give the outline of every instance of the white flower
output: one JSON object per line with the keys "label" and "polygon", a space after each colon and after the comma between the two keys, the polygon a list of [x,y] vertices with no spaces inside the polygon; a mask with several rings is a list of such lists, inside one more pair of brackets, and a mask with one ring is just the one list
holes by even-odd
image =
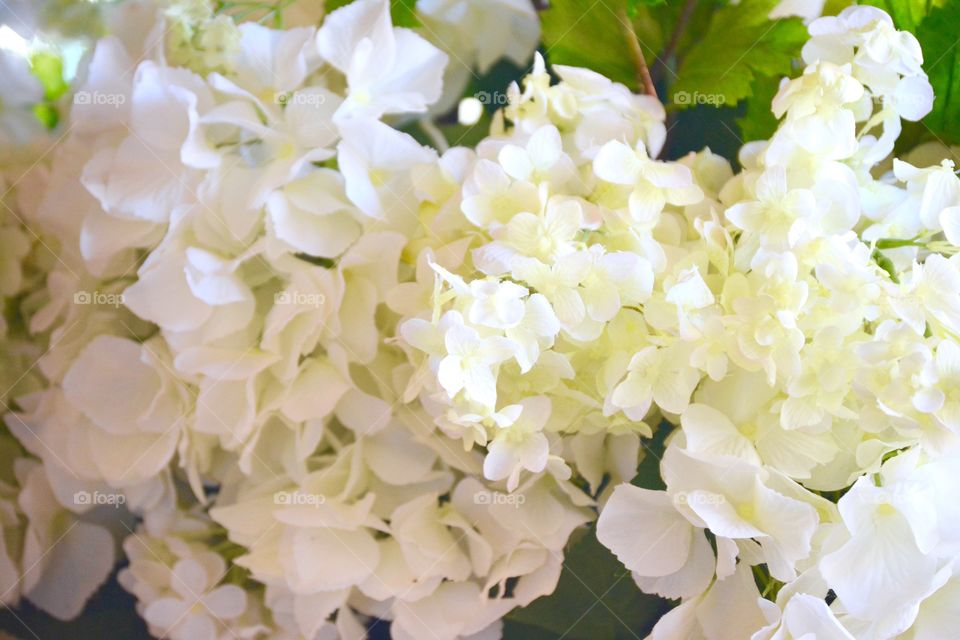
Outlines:
{"label": "white flower", "polygon": [[781,167],[770,167],[757,180],[755,186],[757,200],[738,203],[725,212],[726,218],[740,229],[751,232],[759,236],[761,244],[773,250],[782,250],[795,247],[816,237],[818,230],[818,216],[817,203],[813,193],[806,189],[788,189],[786,171]]}
{"label": "white flower", "polygon": [[522,255],[537,258],[545,262],[549,262],[574,250],[573,242],[584,225],[582,209],[576,200],[547,199],[540,213],[522,212],[513,216],[505,226],[502,234],[494,234],[497,238]]}
{"label": "white flower", "polygon": [[940,324],[956,335],[960,333],[960,272],[955,261],[949,260],[938,254],[931,254],[922,264],[914,262],[909,273],[902,278],[899,295],[891,296],[890,303],[896,314],[912,327],[920,336],[926,332],[926,322],[932,321]]}
{"label": "white flower", "polygon": [[512,342],[501,336],[482,337],[477,330],[464,324],[462,319],[453,316],[454,323],[445,330],[444,339],[446,354],[439,363],[437,373],[438,381],[451,398],[463,390],[467,398],[485,406],[494,406],[497,396],[495,367],[514,355],[515,347]]}
{"label": "white flower", "polygon": [[[3,576],[10,579],[2,599],[13,602],[20,593],[38,608],[61,620],[75,619],[81,613],[87,600],[106,580],[115,563],[114,550],[115,542],[108,530],[96,524],[79,520],[65,510],[60,502],[67,498],[57,493],[58,486],[51,483],[49,470],[35,461],[24,458],[13,461],[13,470],[21,489],[16,501],[26,522],[19,551],[22,555],[15,560],[20,569],[5,566]],[[3,527],[19,527],[19,523],[7,521]],[[11,505],[7,505],[8,517],[16,514],[9,513]],[[9,570],[17,570],[17,575],[10,575]]]}
{"label": "white flower", "polygon": [[663,410],[672,413],[680,413],[688,406],[690,396],[700,379],[700,373],[688,364],[684,355],[688,350],[681,342],[674,346],[663,348],[648,346],[633,355],[627,367],[626,377],[613,390],[608,402],[611,406],[621,410],[632,420],[642,420],[654,402]]}
{"label": "white flower", "polygon": [[925,413],[932,413],[949,429],[954,432],[960,432],[960,384],[960,345],[950,338],[946,338],[937,345],[935,358],[927,363],[922,376],[922,388],[913,397],[913,404],[916,409]]}
{"label": "white flower", "polygon": [[847,611],[859,618],[881,620],[916,615],[916,606],[934,587],[939,564],[934,556],[920,548],[923,538],[917,538],[920,531],[936,521],[928,500],[924,499],[919,487],[908,484],[890,488],[876,487],[868,477],[861,477],[839,502],[839,509],[850,537],[834,551],[822,556],[818,568]]}
{"label": "white flower", "polygon": [[31,74],[27,58],[7,49],[0,49],[0,73],[5,79],[0,102],[0,145],[6,150],[27,143],[41,130],[41,125],[32,112],[32,107],[43,100],[43,88],[38,79]]}
{"label": "white flower", "polygon": [[512,181],[503,168],[497,163],[487,159],[479,159],[463,188],[463,197],[461,208],[467,219],[476,226],[487,229],[494,222],[505,223],[511,220],[516,214],[539,211],[541,206],[537,186],[525,181]]}
{"label": "white flower", "polygon": [[751,636],[751,640],[799,640],[803,638],[814,638],[826,640],[854,640],[854,636],[840,623],[823,598],[805,593],[798,593],[789,597],[782,611],[775,607],[770,607],[770,614],[765,607],[765,614],[777,616],[771,623]]}
{"label": "white flower", "polygon": [[296,28],[285,30],[269,29],[255,22],[243,22],[236,27],[240,34],[239,49],[231,59],[229,78],[217,73],[212,74],[211,82],[218,90],[253,98],[263,110],[269,112],[275,110],[279,105],[278,96],[295,90],[302,86],[309,72],[318,65],[309,55],[315,33],[312,28]]}
{"label": "white flower", "polygon": [[541,294],[538,293],[528,296],[524,302],[524,314],[518,325],[505,329],[505,336],[516,345],[515,357],[522,373],[528,372],[536,363],[543,350],[552,346],[561,328],[560,322],[546,298]]}
{"label": "white flower", "polygon": [[[182,384],[173,377],[167,355],[156,340],[141,345],[131,340],[102,334],[85,345],[66,372],[62,390],[54,389],[34,399],[24,417],[10,421],[11,428],[34,454],[49,461],[50,469],[60,469],[68,482],[80,479],[108,482],[113,487],[133,487],[143,483],[160,483],[160,475],[172,458],[184,427],[188,404]],[[138,401],[130,404],[116,401],[116,390]]]}
{"label": "white flower", "polygon": [[518,64],[524,64],[529,61],[531,52],[535,50],[540,33],[539,21],[533,6],[523,0],[495,0],[491,2],[482,0],[420,0],[417,4],[417,11],[427,18],[449,26],[453,29],[449,37],[439,37],[440,41],[448,46],[454,45],[458,56],[476,55],[476,69],[482,74],[488,72],[492,65],[502,58],[507,58]]}
{"label": "white flower", "polygon": [[812,539],[820,520],[817,497],[775,472],[770,472],[745,460],[720,454],[688,451],[672,445],[664,455],[664,477],[670,494],[677,497],[678,506],[688,519],[708,529],[718,538],[737,540],[754,539],[759,545],[758,552],[774,577],[782,581],[795,580],[797,563],[807,558],[811,553]]}
{"label": "white flower", "polygon": [[524,300],[530,292],[525,288],[509,281],[501,281],[494,279],[485,280],[475,280],[470,283],[470,291],[473,301],[470,306],[468,317],[470,323],[496,329],[509,329],[518,325],[524,317]]}
{"label": "white flower", "polygon": [[627,484],[617,486],[601,512],[597,527],[597,539],[613,552],[624,565],[643,586],[652,586],[653,581],[641,579],[659,579],[655,591],[669,597],[687,598],[697,596],[707,588],[715,570],[715,560],[703,532],[695,527],[677,510],[673,498],[665,491],[653,491]]}
{"label": "white flower", "polygon": [[632,187],[629,199],[629,211],[635,223],[650,227],[654,226],[665,205],[683,206],[693,204],[701,200],[703,196],[702,191],[693,183],[692,174],[686,166],[676,163],[661,162],[650,159],[643,142],[639,140],[634,150],[622,142],[610,141],[599,150],[593,162],[593,169],[598,177],[610,183]]}
{"label": "white flower", "polygon": [[385,114],[421,112],[440,97],[443,71],[448,57],[421,37],[410,30],[392,27],[390,16],[390,3],[385,0],[360,0],[333,12],[326,18],[317,35],[318,50],[324,60],[345,75],[348,87],[347,98],[337,114],[338,119],[359,117],[376,119]]}
{"label": "white flower", "polygon": [[499,151],[498,160],[506,173],[513,179],[535,183],[547,183],[554,189],[560,188],[576,177],[576,169],[570,157],[565,154],[558,128],[549,124],[535,131],[523,147],[511,144],[504,145]]}
{"label": "white flower", "polygon": [[199,179],[196,169],[211,169],[220,163],[220,155],[208,144],[200,117],[213,106],[213,94],[201,78],[184,69],[163,67],[148,61],[137,67],[131,98],[130,119],[126,136],[118,144],[99,151],[84,168],[82,182],[100,202],[106,212],[118,217],[166,223],[175,207],[185,203]]}
{"label": "white flower", "polygon": [[275,236],[294,250],[321,257],[332,258],[339,256],[361,234],[361,226],[352,206],[346,199],[343,189],[343,179],[339,174],[328,170],[319,170],[288,184],[284,188],[273,193],[267,201],[267,208]]}
{"label": "white flower", "polygon": [[434,159],[432,152],[419,144],[410,136],[400,132],[378,121],[354,119],[339,125],[343,138],[338,147],[338,162],[345,181],[346,195],[364,214],[373,218],[387,218],[407,227],[417,222],[414,193],[409,183],[409,171],[412,166],[431,163]]}
{"label": "white flower", "polygon": [[247,595],[239,586],[228,584],[216,585],[225,573],[226,563],[220,556],[208,552],[193,558],[180,559],[172,568],[170,582],[171,594],[153,601],[143,611],[144,618],[152,628],[174,640],[216,640],[221,637],[221,630],[227,622],[240,616],[247,607]]}
{"label": "white flower", "polygon": [[549,453],[549,444],[543,429],[551,415],[551,401],[543,395],[523,399],[520,413],[512,423],[498,425],[492,440],[488,445],[488,452],[484,461],[484,476],[491,480],[507,480],[507,491],[514,491],[519,483],[520,474],[524,469],[534,473],[542,472],[546,466]]}
{"label": "white flower", "polygon": [[785,130],[795,143],[810,153],[836,159],[848,158],[855,153],[857,147],[854,112],[847,106],[860,100],[864,94],[863,85],[850,75],[850,69],[825,62],[810,65],[801,77],[783,84],[773,101],[773,112],[779,118],[787,114]]}
{"label": "white flower", "polygon": [[923,225],[919,228],[936,231],[941,228],[940,219],[946,209],[960,205],[960,178],[957,177],[952,160],[945,160],[938,166],[919,168],[898,159],[894,159],[894,173],[898,179],[907,184],[907,199],[898,207],[909,208],[911,217]]}

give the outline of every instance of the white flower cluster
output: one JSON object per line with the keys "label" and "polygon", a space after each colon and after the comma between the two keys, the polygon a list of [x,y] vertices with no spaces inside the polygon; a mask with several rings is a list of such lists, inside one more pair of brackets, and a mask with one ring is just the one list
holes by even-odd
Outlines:
{"label": "white flower cluster", "polygon": [[[803,76],[783,83],[772,105],[781,125],[770,141],[746,145],[740,156],[744,171],[726,183],[706,215],[685,210],[672,278],[665,274],[662,301],[646,307],[653,353],[682,345],[713,357],[688,359],[698,371],[671,384],[680,403],[654,402],[680,425],[669,439],[661,464],[663,492],[623,484],[614,490],[598,521],[598,537],[621,558],[642,590],[682,600],[657,626],[652,637],[835,638],[949,638],[956,610],[954,568],[958,557],[954,465],[958,453],[957,374],[960,370],[960,267],[956,228],[960,184],[951,161],[922,169],[894,159],[892,173],[876,166],[891,153],[902,119],[917,120],[930,110],[933,98],[914,36],[894,29],[888,15],[868,7],[853,7],[836,16],[811,22]],[[651,366],[644,364],[613,389],[612,402],[624,394]],[[663,337],[663,327],[678,327],[677,335]]]}
{"label": "white flower cluster", "polygon": [[[326,16],[320,27],[273,28],[217,17],[205,2],[184,0],[162,10],[147,2],[122,5],[80,75],[67,134],[47,166],[11,193],[24,195],[0,216],[1,352],[16,364],[3,399],[10,463],[0,467],[0,585],[4,604],[23,596],[61,618],[76,615],[113,566],[113,542],[91,513],[120,505],[142,519],[123,544],[130,565],[119,574],[154,635],[175,640],[364,638],[370,622],[383,619],[396,639],[499,638],[504,614],[555,590],[570,533],[599,516],[596,531],[645,591],[681,601],[654,628],[652,639],[945,638],[960,612],[960,485],[952,468],[960,454],[960,185],[950,161],[925,167],[889,159],[902,122],[925,116],[934,100],[917,41],[876,8],[858,7],[810,22],[802,76],[784,81],[771,106],[781,125],[770,140],[743,146],[740,173],[707,149],[673,162],[657,160],[666,138],[664,106],[588,70],[558,66],[554,85],[541,57],[476,149],[431,150],[393,126],[444,101],[447,52],[469,50],[470,64],[486,67],[503,55],[521,60],[536,43],[535,15],[520,1],[419,2],[424,29],[395,28],[387,0],[358,0]],[[660,466],[664,491],[630,485],[651,436],[670,428]],[[476,24],[511,15],[494,41],[477,38]]]}
{"label": "white flower cluster", "polygon": [[744,146],[739,175],[707,150],[675,162],[656,161],[664,130],[657,109],[589,72],[558,67],[561,84],[553,86],[539,66],[505,115],[509,125],[478,146],[478,160],[464,182],[461,210],[470,222],[471,253],[462,262],[426,257],[438,279],[430,308],[400,325],[402,340],[424,354],[413,387],[440,428],[471,450],[485,445],[484,476],[512,491],[560,469],[584,479],[591,494],[629,479],[639,436],[663,418],[680,426],[669,438],[661,464],[663,492],[623,484],[602,493],[598,536],[629,569],[642,590],[682,601],[654,629],[652,638],[946,638],[958,605],[949,604],[959,539],[950,469],[959,452],[960,258],[956,258],[960,186],[951,161],[922,169],[894,159],[893,170],[876,178],[900,131],[900,119],[917,120],[930,111],[933,97],[915,37],[895,30],[885,12],[857,6],[811,23],[803,75],[783,83],[771,106],[781,125],[770,140]]}
{"label": "white flower cluster", "polygon": [[[411,304],[418,245],[433,237],[431,216],[445,206],[458,214],[460,177],[475,162],[471,151],[458,149],[441,156],[383,121],[424,112],[441,97],[447,56],[418,33],[393,26],[387,0],[359,0],[326,16],[321,26],[273,30],[250,21],[235,25],[196,1],[162,9],[147,3],[119,5],[111,16],[113,35],[98,42],[75,88],[69,128],[39,186],[28,227],[15,221],[4,227],[4,296],[31,295],[17,311],[28,346],[23,371],[43,374],[37,385],[19,385],[5,422],[24,450],[5,493],[11,536],[26,526],[31,545],[2,569],[7,602],[22,592],[58,618],[73,618],[110,570],[114,560],[108,531],[88,522],[100,507],[124,507],[144,520],[124,545],[131,564],[120,577],[155,635],[187,640],[239,637],[303,638],[362,637],[370,619],[387,619],[396,639],[497,634],[502,616],[555,588],[570,531],[594,518],[591,500],[559,473],[528,487],[523,499],[482,480],[482,454],[465,451],[432,426],[428,413],[401,397],[414,370],[396,341],[397,305]],[[32,242],[26,228],[53,254],[28,286],[19,284]],[[36,558],[56,548],[55,571],[41,574]],[[485,49],[479,65],[501,55]]]}
{"label": "white flower cluster", "polygon": [[[45,378],[35,365],[47,347],[47,332],[36,323],[25,324],[22,318],[31,316],[45,303],[44,278],[56,259],[55,250],[34,231],[40,196],[46,188],[47,171],[39,162],[48,141],[30,109],[43,96],[43,88],[31,74],[26,59],[0,49],[0,64],[5,82],[0,88],[0,281],[0,409],[11,429],[23,425],[14,411],[20,407],[19,400],[45,388]],[[16,606],[24,600],[63,619],[79,615],[88,597],[107,578],[115,559],[114,542],[107,528],[77,518],[88,507],[76,504],[72,496],[57,493],[40,461],[25,450],[29,443],[17,440],[6,429],[0,436],[0,602],[6,607]],[[77,589],[62,591],[63,584],[73,584]]]}

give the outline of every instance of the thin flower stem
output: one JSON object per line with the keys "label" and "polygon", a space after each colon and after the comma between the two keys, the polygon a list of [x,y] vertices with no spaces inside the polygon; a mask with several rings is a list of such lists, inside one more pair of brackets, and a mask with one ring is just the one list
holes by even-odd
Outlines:
{"label": "thin flower stem", "polygon": [[618,17],[624,31],[629,49],[636,69],[638,89],[651,96],[657,99],[657,94],[655,86],[650,74],[640,43],[632,23],[625,9],[621,9],[618,13]]}

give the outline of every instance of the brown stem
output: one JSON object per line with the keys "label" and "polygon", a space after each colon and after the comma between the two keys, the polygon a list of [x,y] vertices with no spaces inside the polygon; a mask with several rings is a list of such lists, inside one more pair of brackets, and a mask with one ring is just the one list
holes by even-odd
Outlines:
{"label": "brown stem", "polygon": [[658,60],[658,64],[655,70],[658,81],[662,79],[662,74],[667,68],[670,58],[675,54],[681,38],[696,8],[697,0],[685,0],[676,24],[669,40],[661,56]]}
{"label": "brown stem", "polygon": [[632,23],[625,9],[621,9],[618,13],[618,18],[623,28],[636,71],[638,88],[647,94],[656,98],[657,94],[655,86],[650,74],[640,43]]}

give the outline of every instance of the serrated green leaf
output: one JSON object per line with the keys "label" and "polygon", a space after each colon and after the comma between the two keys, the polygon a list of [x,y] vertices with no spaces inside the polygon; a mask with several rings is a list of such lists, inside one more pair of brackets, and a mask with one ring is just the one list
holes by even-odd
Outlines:
{"label": "serrated green leaf", "polygon": [[629,87],[636,89],[636,75],[624,39],[622,26],[618,18],[618,12],[626,9],[626,0],[599,0],[592,6],[579,0],[554,0],[548,9],[541,12],[542,36],[546,55],[551,63],[589,68]]}
{"label": "serrated green leaf", "polygon": [[916,33],[924,54],[924,68],[934,89],[935,98],[932,112],[922,121],[939,140],[948,143],[960,143],[960,49],[957,45],[957,26],[960,22],[960,0],[949,0],[940,7],[936,8],[921,22]]}
{"label": "serrated green leaf", "polygon": [[802,45],[807,39],[806,29],[798,18],[771,20],[767,17],[777,0],[745,0],[738,5],[720,8],[714,13],[706,33],[692,46],[680,65],[679,76],[671,91],[673,102],[680,109],[704,103],[731,106],[752,95],[753,85],[759,78],[790,75],[793,60],[799,56]]}

